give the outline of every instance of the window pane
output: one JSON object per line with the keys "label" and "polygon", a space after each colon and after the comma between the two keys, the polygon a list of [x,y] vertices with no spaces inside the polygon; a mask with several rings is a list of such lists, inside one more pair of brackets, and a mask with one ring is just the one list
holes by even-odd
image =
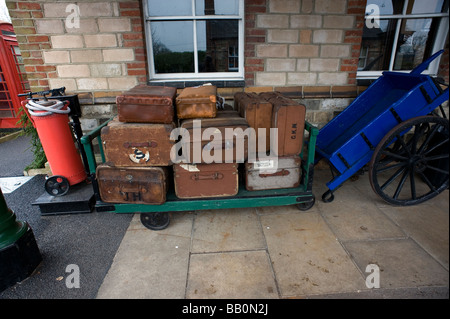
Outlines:
{"label": "window pane", "polygon": [[238,15],[239,11],[238,0],[195,0],[196,11],[196,15]]}
{"label": "window pane", "polygon": [[[384,15],[401,14],[403,9],[404,4],[404,0],[367,0],[367,5],[377,5],[379,9],[379,13],[380,15]],[[369,14],[372,12],[367,12],[365,13]]]}
{"label": "window pane", "polygon": [[191,16],[192,14],[191,0],[163,0],[165,1],[157,0],[148,0],[148,11],[149,16],[186,16],[184,15]]}
{"label": "window pane", "polygon": [[390,54],[392,51],[392,45],[393,45],[397,20],[395,19],[389,19],[387,20],[380,20],[380,26],[378,27],[369,28],[365,25],[364,25],[360,57],[358,68],[361,71],[374,71],[389,70]]}
{"label": "window pane", "polygon": [[443,11],[444,0],[429,0],[425,1],[421,0],[409,0],[407,11],[407,14],[414,14],[435,13],[439,13],[443,12],[442,9]]}
{"label": "window pane", "polygon": [[206,20],[204,21],[197,21],[197,38],[198,56],[199,72],[238,72],[238,20]]}
{"label": "window pane", "polygon": [[429,46],[429,35],[433,19],[408,19],[403,21],[402,24],[396,52],[396,56],[394,64],[394,70],[411,70],[422,62],[427,54],[427,50]]}
{"label": "window pane", "polygon": [[152,40],[155,69],[155,73],[179,73],[194,72],[194,60],[193,21],[167,21],[161,22],[157,21],[150,24]]}

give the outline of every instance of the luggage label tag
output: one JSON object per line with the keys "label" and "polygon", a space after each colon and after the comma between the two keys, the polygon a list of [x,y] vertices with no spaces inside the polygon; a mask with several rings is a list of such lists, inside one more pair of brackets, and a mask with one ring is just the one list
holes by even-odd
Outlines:
{"label": "luggage label tag", "polygon": [[149,152],[147,148],[152,147],[156,147],[158,143],[154,142],[136,143],[131,143],[127,142],[122,145],[126,148],[131,148],[132,153],[129,153],[129,159],[133,162],[139,164],[144,164],[149,161],[150,157],[150,156]]}

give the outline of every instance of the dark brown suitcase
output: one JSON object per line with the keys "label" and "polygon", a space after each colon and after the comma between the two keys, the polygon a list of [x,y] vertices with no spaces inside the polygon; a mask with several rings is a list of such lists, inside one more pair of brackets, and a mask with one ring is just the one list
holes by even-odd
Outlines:
{"label": "dark brown suitcase", "polygon": [[166,167],[115,167],[106,163],[98,166],[96,170],[96,177],[98,182],[100,197],[102,201],[110,203],[123,203],[146,204],[162,204],[166,201],[168,168]]}
{"label": "dark brown suitcase", "polygon": [[278,129],[278,138],[272,150],[277,156],[288,156],[300,154],[303,146],[303,134],[305,123],[306,106],[298,103],[291,99],[284,97],[281,93],[275,92],[266,92],[259,95],[273,104],[272,121],[272,127]]}
{"label": "dark brown suitcase", "polygon": [[[204,152],[214,158],[214,162],[219,163],[243,162],[247,159],[248,153],[248,136],[243,134],[237,135],[226,133],[227,129],[233,130],[234,133],[241,130],[244,133],[249,126],[247,121],[243,118],[239,116],[237,112],[222,112],[218,109],[218,114],[216,118],[188,119],[181,121],[180,128],[185,129],[189,132],[190,138],[188,142],[184,140],[181,141],[182,150],[189,150],[189,157],[184,161],[191,163],[210,163],[213,159],[207,159],[203,157]],[[201,134],[195,134],[195,123],[201,124]],[[203,134],[206,129],[210,129],[213,135]],[[221,156],[215,154],[217,149],[221,149]]]}
{"label": "dark brown suitcase", "polygon": [[237,92],[234,96],[234,100],[235,106],[241,116],[245,118],[248,122],[250,127],[255,128],[256,138],[256,145],[258,145],[258,128],[262,128],[265,129],[266,139],[266,147],[264,151],[269,151],[270,147],[270,130],[272,123],[272,113],[273,105],[265,99],[256,93]]}
{"label": "dark brown suitcase", "polygon": [[170,153],[175,141],[170,140],[171,131],[175,128],[175,124],[124,123],[114,119],[101,129],[101,136],[106,160],[116,166],[134,167],[143,166],[168,166],[172,164]]}
{"label": "dark brown suitcase", "polygon": [[216,104],[217,100],[217,90],[215,86],[211,85],[204,85],[197,87],[189,87],[182,90],[180,94],[176,98],[176,103],[177,115],[179,119],[202,118],[211,118],[216,116],[217,110]]}
{"label": "dark brown suitcase", "polygon": [[176,196],[183,199],[195,198],[216,197],[233,196],[238,193],[238,163],[224,163],[220,164],[214,163],[212,164],[173,164],[174,174],[174,186]]}
{"label": "dark brown suitcase", "polygon": [[143,85],[139,85],[119,95],[116,99],[119,121],[123,122],[146,123],[170,123],[174,122],[176,89],[177,88],[171,87],[151,86]]}

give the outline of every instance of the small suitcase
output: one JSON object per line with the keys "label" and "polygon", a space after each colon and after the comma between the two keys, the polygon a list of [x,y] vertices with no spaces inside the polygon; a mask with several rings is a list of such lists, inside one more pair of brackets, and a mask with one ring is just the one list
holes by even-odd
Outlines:
{"label": "small suitcase", "polygon": [[168,166],[172,164],[171,157],[171,150],[175,142],[170,139],[171,131],[175,128],[175,124],[126,123],[114,119],[101,129],[101,138],[103,142],[103,147],[106,160],[116,166],[134,167],[141,166]]}
{"label": "small suitcase", "polygon": [[300,154],[303,146],[303,134],[305,122],[305,118],[306,110],[305,106],[285,97],[281,93],[275,92],[267,92],[259,94],[273,105],[272,120],[272,128],[278,128],[278,138],[271,149],[277,156],[287,156]]}
{"label": "small suitcase", "polygon": [[266,147],[264,151],[269,151],[270,147],[270,130],[272,123],[272,113],[273,105],[262,97],[255,93],[237,92],[234,96],[234,100],[235,106],[239,112],[240,115],[245,118],[248,122],[250,127],[254,128],[256,133],[256,145],[258,145],[258,128],[264,128],[266,133]]}
{"label": "small suitcase", "polygon": [[166,201],[168,168],[166,167],[115,167],[105,163],[98,166],[96,170],[96,175],[98,183],[100,196],[101,200],[108,203],[123,203],[146,204],[162,204]]}
{"label": "small suitcase", "polygon": [[200,118],[212,118],[216,116],[217,110],[216,102],[217,100],[217,90],[215,86],[211,85],[204,85],[197,87],[189,87],[182,90],[180,94],[176,98],[176,103],[177,115],[179,119]]}
{"label": "small suitcase", "polygon": [[[300,166],[301,162],[300,156],[296,155],[293,156],[263,159],[252,162],[245,162],[245,173],[246,189],[250,191],[287,188],[291,188],[298,187],[300,182],[301,172]],[[274,169],[269,171],[268,169]]]}
{"label": "small suitcase", "polygon": [[[193,163],[210,163],[213,161],[217,163],[225,163],[238,162],[242,163],[247,159],[248,153],[248,135],[240,134],[241,130],[243,134],[249,126],[247,121],[243,118],[239,116],[237,112],[232,111],[223,113],[219,109],[217,118],[189,119],[181,121],[180,128],[185,129],[189,132],[190,140],[188,141],[181,139],[182,152],[186,157],[184,162]],[[200,124],[201,128],[196,132],[195,124]],[[212,135],[203,132],[208,129]],[[221,155],[215,152],[220,149]],[[189,157],[186,154],[186,150],[189,150]],[[205,153],[209,158],[204,157]]]}
{"label": "small suitcase", "polygon": [[164,123],[168,124],[174,122],[175,106],[176,88],[172,87],[150,86],[144,85],[139,85],[116,97],[118,116],[118,120],[122,122],[145,123]]}
{"label": "small suitcase", "polygon": [[173,164],[174,176],[174,186],[176,196],[183,199],[197,198],[235,196],[238,192],[238,163],[222,163],[218,164],[215,163],[211,164]]}

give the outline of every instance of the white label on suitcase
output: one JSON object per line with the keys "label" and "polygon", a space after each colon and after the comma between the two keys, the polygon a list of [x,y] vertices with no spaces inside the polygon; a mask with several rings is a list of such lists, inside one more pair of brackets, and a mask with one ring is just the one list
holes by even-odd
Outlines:
{"label": "white label on suitcase", "polygon": [[272,160],[264,160],[260,161],[255,161],[254,164],[254,169],[269,169],[274,168],[274,161]]}
{"label": "white label on suitcase", "polygon": [[180,167],[190,172],[198,172],[200,171],[194,163],[194,165],[190,164],[180,164]]}

